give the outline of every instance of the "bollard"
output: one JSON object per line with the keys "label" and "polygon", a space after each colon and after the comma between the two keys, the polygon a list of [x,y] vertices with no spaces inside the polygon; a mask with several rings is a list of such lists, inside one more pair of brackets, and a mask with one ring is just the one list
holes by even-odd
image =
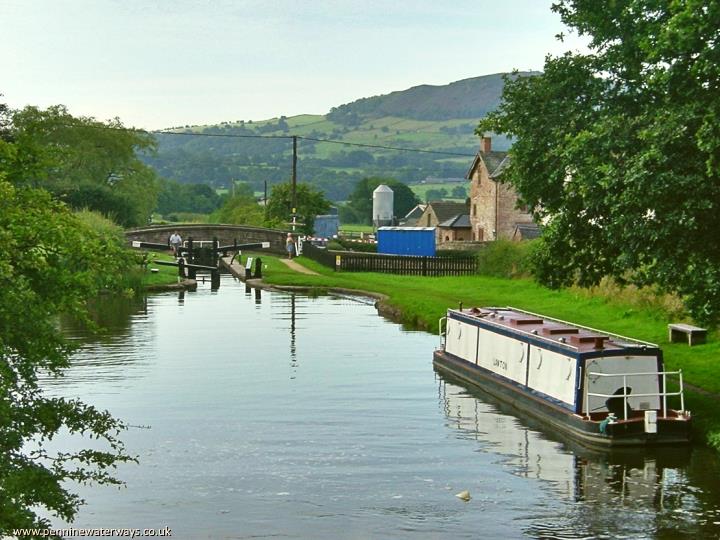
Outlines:
{"label": "bollard", "polygon": [[211,272],[211,290],[217,290],[220,286],[220,274],[219,270],[215,270]]}
{"label": "bollard", "polygon": [[193,240],[192,236],[188,237],[188,261],[186,262],[191,263],[191,264],[195,262],[194,255]]}
{"label": "bollard", "polygon": [[258,279],[262,278],[262,262],[261,258],[257,258],[255,261],[255,265],[254,278]]}
{"label": "bollard", "polygon": [[180,257],[178,260],[178,277],[183,279],[186,277],[185,266],[185,262],[184,258]]}

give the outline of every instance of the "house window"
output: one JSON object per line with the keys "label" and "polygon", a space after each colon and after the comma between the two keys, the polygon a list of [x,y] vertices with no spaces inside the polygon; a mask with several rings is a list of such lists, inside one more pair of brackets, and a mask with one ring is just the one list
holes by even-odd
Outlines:
{"label": "house window", "polygon": [[431,225],[431,215],[429,214],[427,215],[426,226],[430,227]]}
{"label": "house window", "polygon": [[476,241],[483,241],[483,229],[480,227],[477,228],[476,237]]}
{"label": "house window", "polygon": [[472,215],[475,216],[477,215],[477,206],[478,205],[474,204],[473,205]]}

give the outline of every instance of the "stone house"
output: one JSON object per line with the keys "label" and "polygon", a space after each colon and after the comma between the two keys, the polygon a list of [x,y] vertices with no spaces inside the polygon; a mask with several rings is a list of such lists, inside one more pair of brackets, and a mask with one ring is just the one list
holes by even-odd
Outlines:
{"label": "stone house", "polygon": [[470,223],[472,231],[471,241],[511,240],[515,237],[518,226],[529,227],[536,227],[531,216],[526,207],[518,208],[518,195],[512,186],[499,181],[510,159],[507,152],[492,150],[491,137],[482,137],[481,146],[466,176],[470,183]]}
{"label": "stone house", "polygon": [[399,222],[399,226],[419,226],[418,223],[419,218],[421,217],[427,206],[426,204],[418,204],[405,215]]}
{"label": "stone house", "polygon": [[438,234],[440,239],[440,243],[455,242],[465,242],[471,240],[471,226],[468,213],[464,213],[453,217],[437,225]]}
{"label": "stone house", "polygon": [[468,206],[464,203],[445,201],[437,201],[433,202],[429,202],[422,214],[418,219],[415,226],[422,227],[436,227],[436,243],[443,243],[445,236],[442,235],[443,229],[440,225],[447,222],[451,221],[460,216],[468,214]]}

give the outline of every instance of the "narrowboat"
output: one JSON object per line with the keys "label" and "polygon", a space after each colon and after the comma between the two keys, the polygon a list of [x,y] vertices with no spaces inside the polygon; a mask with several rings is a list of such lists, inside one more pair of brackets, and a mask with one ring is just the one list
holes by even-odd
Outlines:
{"label": "narrowboat", "polygon": [[[665,371],[661,350],[657,345],[539,315],[512,307],[464,308],[450,309],[440,321],[441,347],[434,352],[433,364],[438,372],[451,374],[463,381],[480,387],[487,392],[583,443],[593,446],[637,446],[686,443],[690,441],[691,413],[685,410],[682,371]],[[679,410],[669,408],[668,401],[679,404]]]}

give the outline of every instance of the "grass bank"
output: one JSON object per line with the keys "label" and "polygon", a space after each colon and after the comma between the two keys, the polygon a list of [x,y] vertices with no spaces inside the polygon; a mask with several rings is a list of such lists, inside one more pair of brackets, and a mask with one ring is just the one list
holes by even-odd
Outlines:
{"label": "grass bank", "polygon": [[400,276],[370,273],[337,273],[311,260],[301,257],[295,261],[321,274],[316,276],[300,274],[291,270],[275,258],[262,254],[263,261],[268,265],[263,279],[270,284],[323,288],[338,287],[382,293],[388,297],[388,302],[400,315],[402,322],[410,326],[437,332],[437,320],[444,315],[448,307],[456,307],[460,301],[466,306],[512,306],[647,341],[656,343],[662,347],[667,367],[672,370],[682,369],[685,381],[705,392],[688,392],[687,406],[694,414],[696,427],[702,439],[720,451],[720,344],[717,331],[709,333],[708,343],[690,348],[684,344],[667,342],[668,315],[661,310],[640,308],[626,300],[590,295],[580,290],[549,290],[528,279],[509,279],[487,276],[439,277]]}
{"label": "grass bank", "polygon": [[[144,265],[140,263],[143,252],[139,251],[132,251],[130,255],[138,257],[138,262],[130,268],[129,272],[124,277],[124,282],[121,288],[132,290],[137,294],[147,290],[160,289],[165,286],[177,285],[178,281],[178,271],[176,267],[159,265],[152,263],[155,260],[174,262],[175,258],[170,254],[150,252],[146,252],[148,264]],[[151,271],[154,269],[158,270],[155,272]]]}

